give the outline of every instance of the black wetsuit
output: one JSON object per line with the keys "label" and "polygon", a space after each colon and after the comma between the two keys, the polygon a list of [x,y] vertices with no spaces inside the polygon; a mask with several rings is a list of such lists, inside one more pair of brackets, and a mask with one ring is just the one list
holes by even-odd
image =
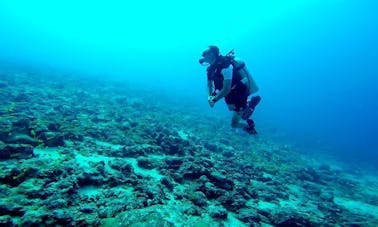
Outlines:
{"label": "black wetsuit", "polygon": [[242,76],[237,72],[245,66],[244,63],[236,67],[236,61],[230,58],[224,56],[220,56],[215,64],[212,65],[207,68],[207,76],[208,80],[214,82],[215,92],[222,89],[223,85],[224,77],[221,70],[228,68],[231,64],[233,66],[232,83],[231,87],[232,87],[231,91],[225,97],[225,103],[230,104],[236,105],[234,111],[239,111],[245,108],[247,101],[249,95],[247,87],[242,81]]}

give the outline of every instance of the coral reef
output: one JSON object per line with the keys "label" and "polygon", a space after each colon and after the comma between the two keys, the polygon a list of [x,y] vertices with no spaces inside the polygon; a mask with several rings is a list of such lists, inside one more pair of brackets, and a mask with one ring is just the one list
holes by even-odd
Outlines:
{"label": "coral reef", "polygon": [[46,76],[41,73],[1,73],[0,82],[0,127],[0,194],[0,225],[5,226],[378,226],[378,220],[378,179],[361,171],[350,171],[336,162],[327,161],[309,162],[309,154],[303,153],[289,144],[263,136],[251,137],[229,130],[227,118],[203,113],[197,107],[185,105],[178,99],[162,95],[155,91],[138,90],[125,83],[59,74]]}

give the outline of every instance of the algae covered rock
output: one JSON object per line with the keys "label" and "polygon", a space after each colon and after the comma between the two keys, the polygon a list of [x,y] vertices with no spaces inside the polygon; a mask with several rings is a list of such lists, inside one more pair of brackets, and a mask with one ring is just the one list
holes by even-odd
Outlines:
{"label": "algae covered rock", "polygon": [[207,199],[204,193],[199,191],[195,191],[197,192],[192,192],[187,194],[188,199],[194,203],[192,204],[194,204],[200,207],[203,207],[207,205]]}
{"label": "algae covered rock", "polygon": [[26,144],[10,144],[4,145],[6,144],[0,144],[0,161],[1,159],[20,158],[29,158],[33,156],[34,156],[33,150],[33,146]]}
{"label": "algae covered rock", "polygon": [[[6,141],[12,131],[13,128],[12,123],[10,120],[4,117],[0,117],[0,141]],[[0,108],[0,114],[2,114],[1,110]]]}
{"label": "algae covered rock", "polygon": [[158,161],[154,159],[150,158],[146,158],[140,157],[142,158],[138,158],[137,161],[138,166],[145,169],[153,169],[157,167],[158,163]]}
{"label": "algae covered rock", "polygon": [[169,158],[165,160],[165,164],[164,168],[168,169],[177,170],[180,168],[183,163],[183,160],[178,158]]}
{"label": "algae covered rock", "polygon": [[30,145],[34,147],[38,145],[38,141],[34,138],[33,138],[26,134],[13,134],[13,135],[7,138],[6,141],[6,142],[14,144],[26,144]]}
{"label": "algae covered rock", "polygon": [[234,187],[234,182],[226,177],[222,173],[214,171],[215,172],[209,172],[211,173],[207,175],[210,181],[216,186],[223,189],[228,190],[232,190]]}
{"label": "algae covered rock", "polygon": [[132,210],[120,213],[120,214],[113,218],[106,218],[101,221],[100,226],[105,227],[130,226],[137,227],[153,226],[156,227],[172,227],[176,225],[167,220],[169,218],[162,214],[164,213],[157,208],[159,207],[151,207],[151,209],[147,208],[148,209],[142,209]]}
{"label": "algae covered rock", "polygon": [[19,185],[30,177],[38,172],[38,170],[32,167],[24,168],[21,169],[21,168],[14,167],[14,168],[4,171],[0,172],[0,182],[3,184],[10,185],[8,186],[15,187]]}
{"label": "algae covered rock", "polygon": [[64,146],[65,144],[64,139],[64,135],[60,134],[61,133],[51,132],[45,132],[40,135],[41,140],[43,141],[46,146],[51,147],[55,147]]}
{"label": "algae covered rock", "polygon": [[228,214],[227,210],[220,206],[214,206],[216,207],[211,207],[210,212],[210,216],[216,219],[220,219],[223,220],[227,219],[228,215]]}
{"label": "algae covered rock", "polygon": [[226,194],[226,191],[223,190],[216,187],[210,182],[205,182],[204,184],[199,187],[200,192],[201,191],[205,194],[208,199],[216,199],[221,196]]}
{"label": "algae covered rock", "polygon": [[254,223],[258,223],[262,220],[259,213],[257,209],[249,208],[242,208],[241,210],[240,208],[238,215],[238,219],[246,223],[252,224]]}

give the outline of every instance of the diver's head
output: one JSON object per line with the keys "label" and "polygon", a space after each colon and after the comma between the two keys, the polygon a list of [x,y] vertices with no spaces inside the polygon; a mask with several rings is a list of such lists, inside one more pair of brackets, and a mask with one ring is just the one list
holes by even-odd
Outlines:
{"label": "diver's head", "polygon": [[220,55],[220,52],[218,47],[216,46],[209,46],[209,48],[204,51],[203,50],[202,57],[199,61],[200,64],[207,63],[211,65],[214,64]]}

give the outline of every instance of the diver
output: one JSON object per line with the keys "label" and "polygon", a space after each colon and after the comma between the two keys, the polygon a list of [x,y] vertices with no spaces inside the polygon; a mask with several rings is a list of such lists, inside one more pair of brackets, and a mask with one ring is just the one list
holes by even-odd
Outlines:
{"label": "diver", "polygon": [[[207,75],[208,97],[208,101],[211,108],[221,99],[224,98],[229,110],[234,112],[232,119],[231,126],[233,128],[239,128],[243,129],[250,134],[257,134],[254,121],[250,118],[256,107],[262,98],[257,95],[251,97],[250,101],[247,102],[249,96],[257,92],[259,89],[248,71],[244,62],[235,58],[233,49],[224,56],[220,54],[220,49],[216,46],[209,46],[202,54],[202,58],[198,61],[202,65],[207,65]],[[242,120],[247,122],[239,122]]]}

